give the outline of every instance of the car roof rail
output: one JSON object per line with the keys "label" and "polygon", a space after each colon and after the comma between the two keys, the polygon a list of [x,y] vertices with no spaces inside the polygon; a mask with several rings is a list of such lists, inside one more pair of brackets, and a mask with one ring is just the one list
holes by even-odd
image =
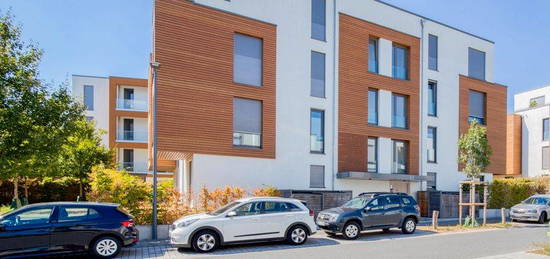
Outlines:
{"label": "car roof rail", "polygon": [[361,193],[357,196],[370,195],[376,196],[385,195],[408,195],[407,193],[399,192],[364,192],[362,193]]}

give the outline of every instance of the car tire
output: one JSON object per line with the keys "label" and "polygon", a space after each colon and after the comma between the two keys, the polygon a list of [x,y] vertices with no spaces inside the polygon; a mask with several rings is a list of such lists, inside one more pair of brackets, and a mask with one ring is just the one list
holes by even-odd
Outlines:
{"label": "car tire", "polygon": [[220,244],[220,238],[216,232],[209,230],[202,230],[195,234],[192,239],[192,248],[197,252],[202,253],[206,253],[214,251]]}
{"label": "car tire", "polygon": [[104,236],[106,237],[101,237],[96,240],[90,248],[91,252],[95,257],[100,258],[113,258],[118,255],[118,254],[121,250],[122,246],[120,241],[117,238],[109,236]]}
{"label": "car tire", "polygon": [[342,232],[345,239],[351,240],[356,239],[358,238],[361,231],[361,228],[359,224],[353,221],[352,221],[345,224],[343,229]]}
{"label": "car tire", "polygon": [[547,216],[546,212],[543,211],[540,215],[539,218],[538,223],[541,224],[545,224],[547,220]]}
{"label": "car tire", "polygon": [[301,225],[296,225],[291,228],[287,233],[286,240],[289,244],[294,245],[299,245],[303,244],[307,241],[308,237],[308,232],[307,228]]}
{"label": "car tire", "polygon": [[404,220],[404,221],[401,228],[403,234],[411,234],[415,232],[416,228],[416,222],[413,218],[409,217]]}

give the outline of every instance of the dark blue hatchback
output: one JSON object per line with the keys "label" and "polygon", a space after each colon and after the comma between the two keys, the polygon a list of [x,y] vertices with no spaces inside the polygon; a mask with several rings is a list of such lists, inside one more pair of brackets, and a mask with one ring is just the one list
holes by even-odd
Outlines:
{"label": "dark blue hatchback", "polygon": [[318,226],[330,235],[334,235],[341,232],[346,239],[356,239],[362,230],[379,229],[387,231],[391,228],[400,228],[404,234],[409,234],[414,233],[417,224],[420,217],[418,204],[413,197],[404,193],[395,193],[374,192],[370,193],[363,193],[339,207],[321,211],[318,215],[316,222]]}

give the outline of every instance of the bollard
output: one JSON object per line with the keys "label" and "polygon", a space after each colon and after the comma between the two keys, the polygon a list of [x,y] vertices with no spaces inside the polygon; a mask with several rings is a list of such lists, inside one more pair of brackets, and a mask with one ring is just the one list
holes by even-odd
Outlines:
{"label": "bollard", "polygon": [[438,227],[438,223],[439,211],[435,210],[433,211],[432,220],[432,227],[435,231]]}
{"label": "bollard", "polygon": [[504,224],[506,223],[505,210],[505,208],[501,208],[501,223]]}

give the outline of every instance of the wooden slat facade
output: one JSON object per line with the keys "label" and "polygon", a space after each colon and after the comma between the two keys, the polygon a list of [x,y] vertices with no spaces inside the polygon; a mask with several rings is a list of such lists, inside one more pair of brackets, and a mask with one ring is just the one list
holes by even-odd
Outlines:
{"label": "wooden slat facade", "polygon": [[521,157],[522,153],[522,116],[515,114],[508,114],[507,117],[506,142],[506,175],[521,175],[522,173]]}

